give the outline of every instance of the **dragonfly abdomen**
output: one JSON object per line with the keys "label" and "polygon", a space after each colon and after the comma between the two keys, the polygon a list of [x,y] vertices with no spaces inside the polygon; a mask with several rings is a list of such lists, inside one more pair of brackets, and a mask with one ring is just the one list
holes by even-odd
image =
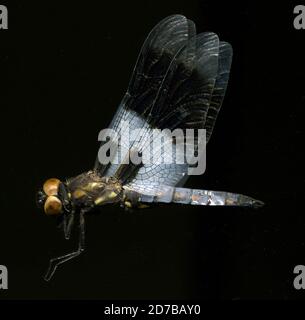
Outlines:
{"label": "dragonfly abdomen", "polygon": [[144,203],[169,203],[186,204],[193,205],[216,206],[245,206],[258,207],[263,205],[263,202],[256,200],[245,195],[227,192],[206,190],[183,188],[179,188],[168,186],[158,186],[157,190],[154,194],[150,193],[141,192],[137,192],[138,196],[138,201]]}

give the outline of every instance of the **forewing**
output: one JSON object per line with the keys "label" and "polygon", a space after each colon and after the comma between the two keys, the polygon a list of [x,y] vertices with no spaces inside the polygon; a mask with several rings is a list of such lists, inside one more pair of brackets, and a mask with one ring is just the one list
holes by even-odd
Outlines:
{"label": "forewing", "polygon": [[[128,89],[109,127],[113,129],[120,135],[122,130],[121,125],[123,120],[129,122],[131,129],[143,127],[145,131],[145,125],[149,123],[148,118],[163,80],[166,74],[171,62],[181,47],[183,47],[195,34],[195,26],[193,22],[181,15],[172,15],[161,21],[150,33],[145,41],[140,53],[129,84]],[[101,165],[97,158],[94,169],[105,175],[109,175],[116,171],[117,167]]]}

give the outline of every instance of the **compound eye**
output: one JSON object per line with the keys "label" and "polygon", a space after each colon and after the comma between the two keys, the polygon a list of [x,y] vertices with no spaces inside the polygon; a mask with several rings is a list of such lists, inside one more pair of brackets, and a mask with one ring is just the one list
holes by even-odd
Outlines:
{"label": "compound eye", "polygon": [[44,183],[43,188],[44,191],[47,196],[53,196],[58,194],[58,190],[60,182],[60,180],[55,178],[50,178],[52,179],[49,179]]}
{"label": "compound eye", "polygon": [[62,202],[55,196],[48,196],[48,197],[45,202],[44,206],[44,210],[46,215],[58,215],[62,213]]}

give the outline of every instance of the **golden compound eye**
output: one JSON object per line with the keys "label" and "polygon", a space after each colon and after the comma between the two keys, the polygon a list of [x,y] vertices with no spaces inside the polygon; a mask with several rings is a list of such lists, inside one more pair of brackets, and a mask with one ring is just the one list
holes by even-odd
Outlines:
{"label": "golden compound eye", "polygon": [[60,180],[55,178],[51,178],[46,181],[43,186],[43,189],[46,195],[51,196],[57,195],[58,193],[58,189],[60,182]]}
{"label": "golden compound eye", "polygon": [[48,197],[45,202],[44,206],[44,210],[46,215],[58,215],[62,213],[62,204],[60,200],[57,197],[53,196],[48,196]]}

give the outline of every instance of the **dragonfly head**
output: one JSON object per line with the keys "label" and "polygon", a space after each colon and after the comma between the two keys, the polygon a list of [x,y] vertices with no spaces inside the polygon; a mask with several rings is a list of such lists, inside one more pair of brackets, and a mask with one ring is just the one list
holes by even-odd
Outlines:
{"label": "dragonfly head", "polygon": [[43,208],[45,214],[51,216],[57,216],[62,214],[63,212],[63,205],[60,194],[60,190],[61,180],[54,178],[53,178],[46,180],[43,186],[42,190],[38,191],[37,196],[37,200],[36,200],[38,207]]}

